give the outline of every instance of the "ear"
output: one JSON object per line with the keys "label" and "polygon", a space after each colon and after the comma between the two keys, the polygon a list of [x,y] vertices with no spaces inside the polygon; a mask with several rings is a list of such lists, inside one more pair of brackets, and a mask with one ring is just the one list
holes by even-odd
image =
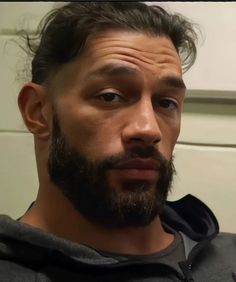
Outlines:
{"label": "ear", "polygon": [[29,131],[41,139],[48,139],[50,135],[50,106],[49,99],[46,94],[46,90],[44,86],[33,83],[30,82],[24,85],[21,90],[18,97],[18,105],[22,115],[25,124]]}

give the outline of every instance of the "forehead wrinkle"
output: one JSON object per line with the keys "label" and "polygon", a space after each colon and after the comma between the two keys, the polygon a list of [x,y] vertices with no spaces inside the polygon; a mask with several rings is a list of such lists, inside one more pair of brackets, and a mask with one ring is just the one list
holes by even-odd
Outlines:
{"label": "forehead wrinkle", "polygon": [[[180,64],[180,59],[178,55],[175,51],[170,48],[170,52],[166,52],[165,48],[163,48],[154,53],[155,52],[139,51],[141,50],[135,51],[138,49],[131,47],[127,47],[123,45],[121,46],[123,50],[116,50],[116,52],[114,52],[114,48],[118,47],[116,46],[112,46],[112,50],[111,47],[104,47],[98,51],[96,52],[102,53],[99,55],[107,57],[111,55],[115,58],[116,57],[125,57],[126,60],[133,63],[137,63],[140,62],[151,65],[162,64]],[[152,57],[149,57],[151,53]]]}
{"label": "forehead wrinkle", "polygon": [[[159,58],[159,60],[153,61],[155,60],[140,57],[134,56],[126,53],[122,54],[112,54],[114,59],[124,60],[125,61],[139,66],[140,68],[140,62],[141,62],[145,65],[141,66],[149,70],[152,69],[152,73],[155,74],[159,72],[161,70],[171,67],[174,67],[174,69],[180,71],[181,73],[181,66],[179,63],[179,60],[176,59],[171,57],[170,55],[168,59],[166,58]],[[176,67],[177,65],[180,65],[177,69]]]}
{"label": "forehead wrinkle", "polygon": [[144,34],[129,32],[127,33],[121,32],[106,33],[102,33],[90,37],[86,43],[87,47],[81,58],[87,59],[89,63],[95,67],[94,62],[110,61],[115,60],[126,62],[136,65],[137,69],[145,69],[152,73],[155,77],[161,75],[161,72],[180,75],[182,74],[181,61],[179,55],[172,42],[168,37],[162,36],[147,36]]}
{"label": "forehead wrinkle", "polygon": [[[133,42],[130,42],[120,37],[113,35],[112,38],[110,36],[106,36],[102,35],[104,36],[98,36],[90,38],[90,43],[94,42],[93,43],[92,45],[95,43],[99,45],[99,44],[110,43],[111,41],[116,43],[117,41],[118,43],[122,42],[121,45],[117,45],[117,47],[124,47],[124,43],[125,43],[127,47],[131,47],[134,50],[142,52],[146,52],[156,54],[156,52],[147,50],[142,50],[133,46]],[[170,38],[165,36],[150,36],[142,33],[138,33],[136,34],[132,32],[135,36],[135,38],[142,37],[144,36],[151,40],[154,39],[160,39],[162,42],[163,47],[167,48],[165,49],[175,50],[175,48]],[[170,42],[171,44],[173,46],[170,46]],[[98,39],[98,43],[97,41]]]}
{"label": "forehead wrinkle", "polygon": [[[155,51],[144,50],[138,49],[132,46],[133,45],[127,46],[126,46],[123,44],[119,45],[103,46],[99,51],[97,47],[97,50],[95,51],[103,53],[107,53],[107,50],[109,50],[113,49],[112,51],[108,52],[109,53],[114,53],[114,49],[115,49],[118,48],[117,53],[128,55],[138,54],[139,55],[141,54],[142,56],[147,58],[148,60],[149,58],[147,57],[151,57],[150,60],[154,61],[153,60],[153,57],[158,58],[158,56],[162,56],[176,57],[174,58],[179,57],[179,56],[176,50],[166,46],[167,47],[160,47],[162,48],[158,50],[154,52]],[[93,54],[93,50],[90,51],[88,55]],[[120,51],[119,49],[120,47]]]}
{"label": "forehead wrinkle", "polygon": [[[101,45],[105,45],[100,49],[106,51],[107,49],[114,48],[130,49],[132,51],[136,51],[136,53],[143,53],[148,55],[146,56],[158,56],[159,54],[168,55],[178,56],[178,55],[177,51],[172,42],[168,37],[164,36],[150,36],[140,33],[134,34],[136,33],[131,33],[136,35],[135,36],[138,42],[140,36],[141,41],[143,36],[146,36],[148,40],[149,39],[151,40],[156,39],[160,39],[162,43],[157,45],[157,50],[152,51],[153,47],[154,46],[150,46],[151,48],[146,47],[144,51],[140,48],[135,47],[133,42],[128,41],[125,39],[119,36],[116,37],[115,34],[111,36],[102,34],[104,35],[99,34],[95,37],[90,38],[90,39],[87,43],[89,48],[87,50],[90,54],[94,52],[93,47],[96,46],[96,50],[97,52],[100,46]],[[143,45],[139,45],[143,47],[144,49]]]}
{"label": "forehead wrinkle", "polygon": [[130,52],[125,50],[118,52],[125,55],[129,55],[134,57],[138,57],[138,59],[142,59],[143,62],[150,63],[157,62],[166,61],[166,58],[168,59],[167,61],[169,61],[178,62],[180,58],[176,50],[166,46],[165,47],[161,47],[159,46],[160,49],[156,50],[158,51],[152,52],[153,51],[140,50],[132,46],[131,46],[127,48],[124,47],[123,49],[130,49],[135,52],[130,53]]}
{"label": "forehead wrinkle", "polygon": [[173,49],[170,47],[162,47],[155,52],[152,51],[140,50],[132,46],[126,47],[128,46],[121,46],[123,50],[119,50],[118,53],[124,55],[132,57],[144,63],[151,65],[156,64],[160,64],[164,63],[166,64],[170,63],[171,64],[180,63],[180,59],[178,54],[175,49]]}

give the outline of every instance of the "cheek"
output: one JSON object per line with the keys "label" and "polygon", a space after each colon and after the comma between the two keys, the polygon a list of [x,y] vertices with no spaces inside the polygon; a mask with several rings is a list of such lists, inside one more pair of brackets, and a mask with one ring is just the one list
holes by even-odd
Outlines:
{"label": "cheek", "polygon": [[175,145],[177,141],[179,135],[180,129],[180,119],[175,119],[175,120],[167,124],[168,123],[162,123],[161,128],[162,126],[162,139],[160,144],[159,145],[160,150],[167,159],[171,159]]}
{"label": "cheek", "polygon": [[120,152],[120,144],[121,144],[119,131],[119,126],[114,117],[108,117],[98,112],[92,108],[88,107],[84,108],[81,107],[77,109],[72,109],[63,115],[63,120],[61,123],[62,129],[67,138],[68,142],[73,146],[85,154],[88,158],[93,159],[103,158],[105,156],[109,156],[115,153]]}
{"label": "cheek", "polygon": [[180,116],[179,118],[175,120],[175,121],[172,125],[171,130],[170,128],[171,132],[171,135],[172,147],[174,147],[177,141],[179,134],[180,133],[181,121]]}

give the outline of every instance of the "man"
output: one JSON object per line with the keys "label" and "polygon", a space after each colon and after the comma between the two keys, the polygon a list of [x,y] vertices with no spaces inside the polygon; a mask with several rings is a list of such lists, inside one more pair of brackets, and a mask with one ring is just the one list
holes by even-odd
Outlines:
{"label": "man", "polygon": [[166,202],[174,171],[172,154],[180,129],[180,120],[186,89],[182,77],[182,69],[187,70],[193,63],[196,56],[196,34],[191,24],[179,15],[171,15],[161,8],[140,3],[98,2],[74,2],[52,12],[45,20],[40,32],[40,42],[34,46],[34,41],[28,38],[29,47],[35,52],[32,64],[32,81],[22,87],[18,99],[19,107],[26,125],[33,134],[40,186],[36,201],[17,222],[5,215],[0,217],[0,281],[149,281],[236,281],[235,236],[228,234],[218,234],[218,224],[216,218],[206,205],[190,194],[177,202]]}

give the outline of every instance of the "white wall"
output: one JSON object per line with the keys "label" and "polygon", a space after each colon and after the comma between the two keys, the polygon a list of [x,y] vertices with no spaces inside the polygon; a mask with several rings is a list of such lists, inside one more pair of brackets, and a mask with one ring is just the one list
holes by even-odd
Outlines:
{"label": "white wall", "polygon": [[[235,74],[236,70],[236,13],[236,3],[166,2],[159,3],[170,10],[179,12],[199,23],[202,29],[204,40],[200,41],[198,48],[199,54],[195,65],[184,77],[187,85],[190,90],[188,96],[204,96],[231,97],[231,100],[224,100],[217,104],[216,100],[208,100],[204,103],[198,100],[188,100],[183,114],[182,129],[178,144],[175,150],[175,162],[178,175],[174,182],[174,187],[170,199],[176,199],[188,193],[192,193],[208,204],[214,211],[219,219],[222,230],[236,232],[236,226],[233,221],[236,216],[235,199],[236,193],[236,104],[232,98],[236,92]],[[0,83],[1,87],[0,102],[0,213],[6,213],[14,217],[20,216],[34,199],[37,192],[38,183],[35,162],[32,136],[26,131],[19,113],[16,100],[20,85],[16,80],[16,74],[21,68],[25,60],[24,54],[11,39],[16,39],[15,32],[17,28],[28,25],[31,29],[35,28],[39,19],[56,3],[50,2],[0,2]]]}

